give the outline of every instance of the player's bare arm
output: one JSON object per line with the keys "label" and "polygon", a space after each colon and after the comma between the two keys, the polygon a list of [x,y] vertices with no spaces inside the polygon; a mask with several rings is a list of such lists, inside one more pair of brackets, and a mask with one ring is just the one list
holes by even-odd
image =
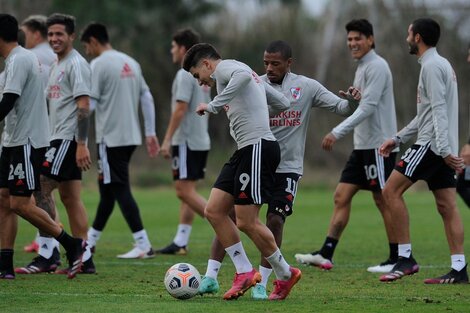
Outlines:
{"label": "player's bare arm", "polygon": [[91,165],[91,160],[89,151],[87,145],[88,134],[89,128],[89,117],[90,113],[89,108],[89,96],[81,96],[75,99],[78,107],[77,116],[77,125],[78,129],[76,159],[77,165],[83,172],[89,169]]}
{"label": "player's bare arm", "polygon": [[469,145],[468,143],[464,145],[461,150],[460,155],[463,158],[465,165],[470,165],[470,143]]}
{"label": "player's bare arm", "polygon": [[176,101],[176,106],[174,111],[171,116],[170,120],[163,142],[161,148],[160,153],[163,157],[167,159],[171,158],[171,140],[175,132],[179,127],[185,115],[188,110],[189,104],[186,102],[180,101]]}

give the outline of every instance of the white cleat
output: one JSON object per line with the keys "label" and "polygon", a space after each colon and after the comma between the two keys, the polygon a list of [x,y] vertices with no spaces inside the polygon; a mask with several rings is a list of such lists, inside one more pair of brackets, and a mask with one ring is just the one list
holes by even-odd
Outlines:
{"label": "white cleat", "polygon": [[321,254],[317,252],[318,253],[299,254],[295,254],[295,257],[298,263],[315,266],[325,270],[329,270],[333,268],[333,263],[328,259],[324,258]]}
{"label": "white cleat", "polygon": [[386,261],[378,265],[369,267],[367,269],[368,272],[375,273],[390,273],[395,265],[395,263],[390,263],[390,261]]}
{"label": "white cleat", "polygon": [[152,258],[156,255],[151,247],[148,251],[145,251],[136,246],[134,246],[134,248],[125,254],[117,255],[117,258],[124,259],[143,259]]}

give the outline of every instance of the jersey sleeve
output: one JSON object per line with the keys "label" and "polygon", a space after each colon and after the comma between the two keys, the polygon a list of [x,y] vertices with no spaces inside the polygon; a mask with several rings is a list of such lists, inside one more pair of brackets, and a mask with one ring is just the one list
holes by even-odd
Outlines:
{"label": "jersey sleeve", "polygon": [[91,92],[90,96],[95,99],[99,101],[102,93],[103,84],[105,72],[102,69],[101,63],[92,61],[90,65],[91,71]]}
{"label": "jersey sleeve", "polygon": [[190,103],[194,89],[194,86],[195,80],[190,73],[183,70],[184,71],[179,71],[176,78],[176,88],[175,99],[176,101],[180,101],[188,103]]}
{"label": "jersey sleeve", "polygon": [[330,91],[318,82],[313,79],[309,81],[309,86],[312,90],[312,107],[317,107],[325,109],[329,111],[343,116],[347,116],[351,114],[357,107],[359,103],[358,101],[349,101],[341,98]]}
{"label": "jersey sleeve", "polygon": [[32,66],[31,61],[26,58],[21,58],[21,56],[17,56],[7,64],[5,71],[5,85],[2,93],[12,93],[21,96],[24,86],[26,82]]}
{"label": "jersey sleeve", "polygon": [[76,98],[82,96],[90,96],[91,92],[91,81],[92,79],[90,66],[85,60],[81,60],[76,57],[71,63],[69,72],[69,76],[71,87],[73,97]]}
{"label": "jersey sleeve", "polygon": [[436,136],[436,145],[439,153],[443,158],[451,154],[451,149],[448,138],[449,130],[449,122],[447,112],[446,94],[445,73],[441,67],[433,65],[423,68],[423,82],[425,90],[427,91],[431,106],[432,120]]}
{"label": "jersey sleeve", "polygon": [[366,74],[366,81],[365,88],[361,92],[362,96],[358,107],[355,112],[332,130],[332,134],[338,139],[343,137],[354,129],[358,125],[372,114],[376,110],[383,91],[387,82],[387,78],[388,70],[383,66],[379,66],[368,66]]}
{"label": "jersey sleeve", "polygon": [[246,70],[242,68],[236,68],[232,69],[227,67],[220,70],[217,76],[218,83],[222,83],[224,84],[227,82],[225,89],[212,100],[208,105],[208,111],[212,113],[216,113],[220,111],[224,106],[231,102],[235,97],[244,87],[248,85],[252,78],[252,73],[250,73]]}

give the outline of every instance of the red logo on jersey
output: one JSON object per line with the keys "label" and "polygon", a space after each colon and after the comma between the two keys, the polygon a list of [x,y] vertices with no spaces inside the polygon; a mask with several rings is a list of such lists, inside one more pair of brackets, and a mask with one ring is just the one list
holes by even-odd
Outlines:
{"label": "red logo on jersey", "polygon": [[299,100],[301,97],[302,96],[301,89],[300,87],[293,87],[291,88],[290,89],[291,95],[294,100]]}
{"label": "red logo on jersey", "polygon": [[230,107],[229,105],[224,105],[223,108],[225,111],[226,112],[228,112]]}
{"label": "red logo on jersey", "polygon": [[247,199],[248,198],[246,194],[243,192],[241,192],[238,197],[240,199]]}
{"label": "red logo on jersey", "polygon": [[377,181],[374,179],[372,179],[370,183],[370,186],[374,186],[377,185]]}
{"label": "red logo on jersey", "polygon": [[44,167],[48,167],[46,168],[50,167],[50,163],[48,161],[44,161],[42,165]]}
{"label": "red logo on jersey", "polygon": [[121,78],[130,77],[134,77],[134,74],[130,66],[126,63],[125,63],[121,71]]}
{"label": "red logo on jersey", "polygon": [[286,196],[286,198],[288,201],[292,201],[293,199],[293,198],[292,194],[290,194]]}
{"label": "red logo on jersey", "polygon": [[255,82],[259,84],[261,81],[257,73],[256,72],[252,72],[252,76],[255,81]]}
{"label": "red logo on jersey", "polygon": [[24,184],[23,180],[19,179],[16,183],[16,186],[23,186]]}
{"label": "red logo on jersey", "polygon": [[397,165],[399,167],[404,167],[404,161],[402,160],[398,162]]}

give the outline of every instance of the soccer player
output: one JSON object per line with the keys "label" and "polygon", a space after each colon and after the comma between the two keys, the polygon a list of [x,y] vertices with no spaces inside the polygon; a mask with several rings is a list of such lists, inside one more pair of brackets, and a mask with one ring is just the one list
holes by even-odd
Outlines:
{"label": "soccer player", "polygon": [[18,24],[13,16],[6,14],[0,14],[0,54],[5,60],[5,74],[0,84],[3,88],[0,106],[0,121],[5,120],[0,163],[0,279],[15,279],[15,274],[13,266],[14,243],[17,231],[17,215],[23,217],[43,232],[52,236],[62,244],[66,250],[70,268],[67,278],[74,278],[77,272],[81,267],[85,244],[84,240],[71,237],[43,210],[36,206],[32,195],[34,191],[39,189],[39,176],[40,168],[46,148],[49,143],[49,126],[47,118],[47,110],[40,65],[36,56],[31,52],[19,46],[17,42]]}
{"label": "soccer player", "polygon": [[[196,108],[199,103],[208,103],[210,99],[210,88],[206,86],[199,86],[197,82],[188,72],[181,68],[177,73],[174,79],[172,89],[171,116],[160,152],[167,159],[172,158],[171,162],[173,173],[174,185],[177,196],[180,200],[180,219],[176,234],[171,244],[155,252],[165,254],[186,254],[193,221],[195,213],[204,218],[204,209],[207,203],[206,199],[196,191],[197,180],[204,178],[206,164],[210,142],[208,131],[208,115],[200,116],[194,114]],[[171,52],[174,63],[181,66],[185,53],[195,44],[199,43],[199,35],[190,29],[184,29],[175,33],[171,44]]]}
{"label": "soccer player", "polygon": [[[237,144],[237,150],[223,167],[211,191],[205,211],[205,214],[215,231],[218,239],[229,255],[237,270],[232,286],[224,295],[224,299],[229,300],[236,299],[261,280],[261,275],[254,269],[245,252],[239,236],[238,229],[246,233],[255,244],[258,249],[271,265],[277,277],[275,290],[271,294],[269,298],[273,300],[281,300],[286,298],[301,276],[301,271],[288,265],[277,246],[272,233],[259,219],[259,209],[270,198],[274,183],[274,175],[280,159],[280,151],[279,146],[269,127],[269,119],[268,102],[272,108],[271,115],[289,108],[289,102],[284,96],[262,81],[246,64],[233,60],[222,60],[215,48],[208,44],[196,44],[186,53],[182,67],[188,71],[203,85],[211,86],[216,85],[218,94],[211,102],[199,104],[196,110],[198,114],[226,112],[230,125],[230,132]],[[236,225],[228,215],[234,206],[236,216]]]}
{"label": "soccer player", "polygon": [[[32,15],[22,21],[20,29],[25,33],[25,47],[33,52],[37,57],[41,65],[41,74],[44,81],[44,85],[46,87],[49,76],[51,66],[57,61],[57,57],[47,41],[47,28],[46,23],[47,17],[42,15]],[[23,248],[27,252],[37,252],[41,255],[47,254],[47,250],[45,253],[39,248],[43,246],[42,239],[38,231],[36,238],[28,245]],[[57,210],[55,210],[55,219],[58,223],[59,221]],[[58,250],[58,242],[54,241],[54,245]],[[45,248],[48,248],[46,244]]]}
{"label": "soccer player", "polygon": [[[135,246],[130,252],[116,256],[123,259],[149,258],[155,255],[143,224],[138,206],[132,194],[129,179],[129,162],[136,147],[142,143],[139,118],[139,102],[142,109],[144,120],[147,152],[150,157],[155,157],[158,152],[159,145],[155,130],[155,110],[153,98],[145,81],[139,64],[132,58],[127,55],[112,48],[106,27],[98,23],[91,23],[84,30],[80,40],[84,44],[87,55],[94,58],[91,63],[92,75],[92,102],[96,102],[95,118],[99,173],[98,178],[100,197],[95,219],[92,226],[88,232],[88,243],[91,247],[95,246],[100,237],[117,201],[135,241]],[[127,126],[125,131],[120,127],[123,123]]]}
{"label": "soccer player", "polygon": [[[465,170],[458,176],[456,189],[459,194],[469,208],[470,208],[470,139],[469,137],[467,144],[464,145],[461,150],[460,155],[463,159],[466,166]],[[467,62],[470,63],[470,45],[469,43],[468,48]]]}
{"label": "soccer player", "polygon": [[391,139],[386,140],[380,148],[380,153],[385,156],[402,142],[407,142],[412,136],[417,135],[417,141],[402,155],[401,159],[396,165],[385,186],[383,193],[392,217],[391,222],[399,243],[399,256],[398,261],[390,273],[381,276],[380,281],[386,282],[398,280],[406,275],[411,275],[419,271],[419,266],[413,257],[409,229],[409,215],[402,195],[418,180],[425,180],[434,196],[438,211],[443,219],[444,227],[451,255],[451,271],[443,276],[424,280],[428,284],[443,284],[468,283],[467,267],[464,252],[464,229],[456,202],[456,183],[455,172],[461,172],[464,165],[463,159],[458,156],[458,96],[456,76],[451,64],[437,52],[436,48],[440,35],[440,25],[431,18],[418,18],[408,28],[407,42],[410,54],[416,55],[421,66],[417,94],[417,116]]}
{"label": "soccer player", "polygon": [[[58,189],[60,197],[66,209],[72,234],[86,241],[88,225],[86,210],[80,198],[81,186],[81,171],[89,170],[91,163],[90,155],[87,145],[89,122],[89,100],[91,84],[91,72],[88,63],[73,47],[73,42],[75,38],[75,17],[63,14],[55,13],[48,17],[46,24],[48,28],[48,40],[59,61],[52,67],[47,88],[47,98],[49,102],[49,110],[51,131],[50,144],[42,162],[41,185],[41,191],[34,194],[38,205],[52,215],[55,208],[54,200],[51,195],[54,189]],[[31,263],[24,267],[16,269],[16,273],[29,274],[53,271],[57,266],[57,261],[51,250],[49,255],[45,257],[41,255],[33,259]],[[96,272],[89,246],[84,254],[81,273],[92,274]],[[55,271],[59,273],[66,274],[71,268]],[[51,241],[46,245],[51,246]]]}
{"label": "soccer player", "polygon": [[[283,230],[286,218],[293,213],[293,206],[299,182],[303,172],[303,162],[308,122],[312,113],[312,108],[322,108],[341,115],[348,115],[354,111],[360,98],[360,92],[351,86],[350,91],[355,96],[356,100],[350,95],[340,91],[345,97],[349,97],[350,101],[343,100],[332,93],[315,80],[291,72],[290,67],[293,61],[291,48],[286,41],[273,41],[267,47],[264,53],[264,63],[266,74],[260,78],[275,89],[283,93],[290,101],[290,109],[270,118],[270,127],[280,146],[281,154],[281,160],[275,175],[275,185],[272,191],[272,197],[268,205],[266,225],[273,233],[277,246],[281,247],[283,235]],[[221,259],[214,259],[212,255],[209,261],[206,273],[202,280],[199,290],[201,294],[218,292],[217,275],[221,265]],[[257,299],[267,299],[266,286],[272,271],[270,264],[262,257],[259,269],[262,279],[252,290],[252,298]]]}
{"label": "soccer player", "polygon": [[310,264],[329,271],[333,266],[333,256],[337,244],[348,222],[354,195],[361,189],[370,190],[375,203],[383,218],[389,243],[389,256],[387,260],[376,266],[366,269],[371,272],[389,272],[397,260],[397,242],[389,223],[390,218],[382,193],[385,182],[393,168],[396,155],[395,149],[388,157],[380,157],[378,149],[385,139],[390,138],[396,131],[396,121],[392,74],[386,61],[375,52],[375,45],[372,25],[364,19],[350,21],[346,26],[347,36],[347,44],[353,58],[358,64],[356,71],[353,85],[361,90],[362,96],[358,109],[349,117],[333,129],[322,141],[322,148],[327,151],[331,151],[336,142],[354,129],[354,148],[342,172],[341,177],[334,194],[334,210],[329,226],[327,236],[321,249],[308,254],[296,254],[295,257],[299,263]]}

